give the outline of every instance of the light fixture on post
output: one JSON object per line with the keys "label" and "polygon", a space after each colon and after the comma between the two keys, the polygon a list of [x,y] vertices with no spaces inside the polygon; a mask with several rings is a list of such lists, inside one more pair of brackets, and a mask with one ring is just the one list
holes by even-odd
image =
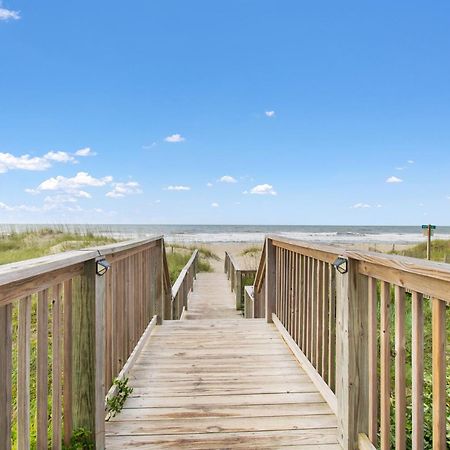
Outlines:
{"label": "light fixture on post", "polygon": [[341,256],[340,255],[333,263],[333,265],[338,272],[342,274],[344,274],[348,272],[348,259]]}
{"label": "light fixture on post", "polygon": [[108,270],[111,266],[109,262],[104,258],[102,259],[97,260],[96,265],[96,274],[99,276],[103,276]]}

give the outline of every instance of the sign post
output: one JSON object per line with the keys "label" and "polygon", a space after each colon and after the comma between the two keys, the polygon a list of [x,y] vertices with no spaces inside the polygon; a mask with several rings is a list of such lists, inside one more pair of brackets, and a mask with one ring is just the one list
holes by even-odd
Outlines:
{"label": "sign post", "polygon": [[423,234],[427,236],[427,260],[431,260],[431,237],[434,233],[435,228],[436,230],[436,225],[427,224],[429,225],[422,225]]}

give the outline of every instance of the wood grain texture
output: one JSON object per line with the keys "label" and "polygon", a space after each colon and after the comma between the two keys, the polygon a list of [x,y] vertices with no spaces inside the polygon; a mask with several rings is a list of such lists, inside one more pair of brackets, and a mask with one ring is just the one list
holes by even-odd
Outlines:
{"label": "wood grain texture", "polygon": [[0,384],[0,447],[6,450],[10,450],[11,444],[12,397],[12,305],[0,306],[0,380],[4,380]]}
{"label": "wood grain texture", "polygon": [[30,343],[31,321],[31,297],[27,296],[19,301],[18,350],[18,371],[17,394],[17,441],[19,450],[29,450],[30,446]]}
{"label": "wood grain texture", "polygon": [[185,321],[168,321],[156,326],[150,338],[144,340],[142,351],[129,371],[129,383],[134,390],[121,413],[106,424],[106,448],[156,448],[160,449],[217,448],[270,448],[288,446],[302,448],[315,444],[315,449],[337,449],[336,417],[282,340],[274,325],[263,319],[242,319],[236,314],[233,296],[230,291],[226,274],[204,273],[198,275],[193,292],[190,296]]}
{"label": "wood grain texture", "polygon": [[381,282],[380,290],[381,292],[380,330],[380,446],[381,450],[390,450],[390,405],[391,383],[391,377],[390,373],[391,361],[390,334],[390,328],[391,316],[390,311],[391,307],[390,286],[387,282]]}
{"label": "wood grain texture", "polygon": [[395,422],[396,426],[395,441],[395,446],[396,450],[404,450],[406,447],[406,431],[405,427],[406,423],[406,375],[405,371],[406,355],[405,317],[405,289],[395,285],[395,375]]}
{"label": "wood grain texture", "polygon": [[446,447],[446,423],[447,419],[446,412],[446,338],[445,312],[446,305],[444,301],[434,298],[432,301],[432,364],[433,368],[432,372],[433,382],[433,450],[444,450]]}
{"label": "wood grain texture", "polygon": [[48,428],[48,374],[48,320],[49,292],[46,290],[38,293],[37,314],[37,375],[36,379],[37,387],[36,417],[37,429],[37,439],[36,444],[38,450],[46,450],[48,446],[47,428]]}
{"label": "wood grain texture", "polygon": [[61,317],[62,295],[62,285],[57,285],[52,290],[52,376],[52,450],[61,450],[62,438],[61,434],[62,428],[61,388],[62,366],[62,324]]}
{"label": "wood grain texture", "polygon": [[412,420],[413,424],[412,437],[413,450],[422,450],[424,447],[423,439],[424,435],[424,408],[423,397],[424,377],[423,373],[424,369],[424,326],[423,303],[423,295],[413,291],[412,298]]}

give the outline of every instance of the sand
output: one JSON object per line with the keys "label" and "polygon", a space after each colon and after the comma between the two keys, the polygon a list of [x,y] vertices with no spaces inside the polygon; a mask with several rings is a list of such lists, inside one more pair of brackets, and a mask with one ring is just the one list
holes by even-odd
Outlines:
{"label": "sand", "polygon": [[[220,257],[220,261],[210,261],[215,271],[222,271],[223,269],[225,251],[233,255],[243,269],[256,269],[258,265],[260,257],[260,252],[245,255],[241,255],[243,251],[250,248],[258,247],[262,249],[263,245],[252,242],[226,243],[206,243],[186,242],[186,245],[196,246],[206,248],[210,250]],[[335,246],[336,247],[349,250],[360,250],[367,251],[388,252],[393,250],[393,244],[372,243],[355,243]],[[401,244],[403,245],[395,245],[394,250],[405,250],[413,245]]]}

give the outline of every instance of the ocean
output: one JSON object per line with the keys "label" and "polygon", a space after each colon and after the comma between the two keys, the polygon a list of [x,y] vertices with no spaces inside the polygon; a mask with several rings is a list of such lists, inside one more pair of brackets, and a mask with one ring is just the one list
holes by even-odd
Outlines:
{"label": "ocean", "polygon": [[[144,238],[163,234],[168,242],[192,242],[207,243],[248,242],[258,243],[263,241],[265,235],[274,234],[304,241],[331,244],[361,243],[400,244],[412,244],[425,241],[420,226],[363,226],[283,225],[132,225],[113,224],[97,225],[80,224],[76,225],[67,224],[61,225],[15,224],[0,224],[0,233],[7,233],[14,231],[34,230],[51,227],[70,231],[89,232],[96,234],[102,234],[118,238]],[[434,239],[450,239],[450,226],[438,226],[434,235]]]}

